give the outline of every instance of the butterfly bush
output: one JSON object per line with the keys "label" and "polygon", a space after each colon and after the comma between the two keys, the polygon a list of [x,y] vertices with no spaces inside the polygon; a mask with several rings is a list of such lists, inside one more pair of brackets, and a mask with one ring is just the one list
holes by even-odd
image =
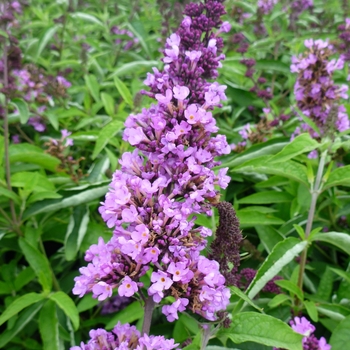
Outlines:
{"label": "butterfly bush", "polygon": [[[302,342],[303,350],[331,350],[331,345],[329,345],[324,337],[317,339],[316,336],[312,333],[316,330],[315,326],[310,323],[305,317],[296,317],[289,322],[291,326],[294,331],[304,336]],[[279,350],[281,349],[275,348],[273,350]]]}
{"label": "butterfly bush", "polygon": [[306,53],[297,57],[292,58],[291,72],[299,74],[294,89],[295,96],[298,108],[315,123],[319,130],[319,133],[311,128],[308,124],[302,124],[300,129],[299,126],[293,135],[299,134],[301,130],[308,131],[312,137],[317,138],[330,134],[335,130],[342,132],[350,128],[349,120],[344,105],[340,104],[340,100],[348,98],[347,92],[348,88],[346,85],[336,85],[333,80],[333,75],[334,71],[343,69],[344,61],[342,57],[330,59],[331,55],[335,53],[333,47],[327,41],[310,39],[305,41],[305,46],[309,49]]}
{"label": "butterfly bush", "polygon": [[[217,320],[216,312],[225,309],[229,302],[230,292],[225,285],[225,279],[219,270],[219,263],[200,255],[207,243],[206,238],[212,234],[211,229],[195,226],[196,214],[212,215],[212,207],[219,202],[219,188],[226,188],[231,179],[226,175],[228,168],[221,169],[216,173],[212,168],[220,164],[214,157],[231,152],[224,135],[211,136],[219,130],[211,111],[225,100],[225,86],[208,81],[217,77],[221,61],[226,57],[222,53],[223,41],[219,34],[230,30],[229,22],[222,22],[220,18],[225,12],[221,1],[208,0],[203,3],[186,5],[184,18],[178,30],[166,40],[163,61],[165,65],[163,71],[153,68],[153,73],[148,73],[145,83],[149,88],[144,94],[155,100],[154,104],[137,115],[132,114],[126,119],[123,139],[136,148],[134,152],[125,152],[119,161],[121,168],[114,173],[110,188],[99,210],[108,227],[114,230],[111,240],[105,243],[102,238],[86,252],[85,259],[90,264],[80,269],[81,275],[75,278],[73,293],[81,297],[90,291],[100,301],[112,296],[114,289],[118,290],[119,296],[131,297],[138,293],[144,298],[142,288],[147,287],[147,294],[156,303],[165,302],[165,297],[172,296],[175,301],[162,307],[162,311],[170,322],[178,318],[178,313],[187,309],[209,320]],[[150,286],[144,286],[139,279],[150,271]]]}

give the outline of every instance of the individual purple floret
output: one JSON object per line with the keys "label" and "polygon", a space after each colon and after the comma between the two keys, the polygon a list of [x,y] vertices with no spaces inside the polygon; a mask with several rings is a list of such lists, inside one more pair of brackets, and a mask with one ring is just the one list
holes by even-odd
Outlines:
{"label": "individual purple floret", "polygon": [[137,350],[165,350],[178,349],[179,344],[175,344],[173,339],[166,340],[163,336],[147,336],[146,334],[142,336],[135,326],[130,326],[129,324],[123,325],[119,322],[110,333],[103,329],[91,330],[89,333],[91,339],[85,344],[81,342],[80,346],[71,347],[70,350],[128,350],[132,349]]}
{"label": "individual purple floret", "polygon": [[231,153],[224,135],[210,136],[218,130],[211,111],[226,99],[225,86],[207,80],[217,78],[217,69],[221,66],[223,41],[217,34],[229,31],[230,25],[219,18],[225,13],[222,1],[207,0],[203,3],[186,5],[185,16],[179,29],[166,40],[163,60],[165,64],[163,72],[153,68],[153,74],[148,73],[145,83],[151,90],[142,92],[155,100],[155,104],[135,115],[130,115],[125,122],[124,140],[137,149],[124,153],[119,161],[122,168],[114,173],[109,191],[99,210],[108,227],[114,229],[113,236],[108,243],[101,239],[87,251],[85,258],[89,265],[80,269],[81,275],[75,278],[74,294],[81,296],[92,291],[93,297],[103,300],[112,295],[113,289],[117,289],[120,296],[143,296],[143,284],[139,280],[152,268],[150,285],[146,292],[156,303],[164,302],[166,297],[171,296],[176,300],[170,305],[164,305],[162,310],[169,320],[175,320],[179,313],[186,309],[198,314],[209,320],[216,320],[218,311],[225,309],[231,296],[218,262],[200,255],[207,243],[206,238],[212,234],[208,228],[195,226],[196,214],[212,215],[212,206],[219,202],[219,188],[227,188],[230,179],[225,168],[216,173],[212,169],[220,163],[215,160],[216,156]]}
{"label": "individual purple floret", "polygon": [[329,59],[334,52],[333,48],[327,41],[310,39],[305,41],[305,46],[309,49],[306,53],[297,57],[292,58],[291,72],[298,73],[298,77],[294,89],[295,96],[298,108],[315,123],[319,130],[319,133],[313,129],[306,123],[301,125],[302,130],[308,131],[312,137],[318,138],[328,134],[332,134],[336,130],[341,132],[349,129],[350,125],[348,117],[344,106],[340,104],[340,100],[348,98],[347,92],[348,88],[346,85],[336,85],[332,78],[334,71],[342,69],[345,61],[341,58],[337,58]]}
{"label": "individual purple floret", "polygon": [[[291,326],[294,331],[304,336],[303,341],[302,339],[303,350],[331,350],[331,345],[327,344],[326,340],[323,336],[318,340],[313,333],[316,329],[314,325],[313,325],[304,317],[298,318],[300,317],[296,317],[289,322]],[[280,348],[274,348],[274,350],[281,350]]]}

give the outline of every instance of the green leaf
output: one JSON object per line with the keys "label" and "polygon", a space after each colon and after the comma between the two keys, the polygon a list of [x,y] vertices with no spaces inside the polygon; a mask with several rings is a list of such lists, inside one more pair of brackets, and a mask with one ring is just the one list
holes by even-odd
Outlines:
{"label": "green leaf", "polygon": [[263,156],[272,155],[279,151],[289,143],[285,138],[280,138],[278,139],[274,139],[258,145],[254,145],[232,159],[225,159],[220,167],[234,167],[242,164],[250,160],[262,157]]}
{"label": "green leaf", "polygon": [[49,299],[44,305],[41,310],[39,316],[39,329],[40,333],[43,343],[43,350],[59,350],[60,348],[59,343],[59,339],[58,320],[56,312],[56,306],[54,302]]}
{"label": "green leaf", "polygon": [[117,89],[120,94],[125,102],[132,108],[133,108],[133,103],[132,96],[129,90],[125,84],[116,76],[114,78],[114,82]]}
{"label": "green leaf", "polygon": [[281,163],[270,164],[269,162],[272,156],[262,156],[262,157],[248,161],[242,164],[238,167],[233,169],[234,172],[243,173],[258,173],[278,175],[304,184],[308,187],[307,169],[305,166],[295,161],[291,160]]}
{"label": "green leaf", "polygon": [[241,204],[263,204],[291,202],[293,198],[289,193],[285,192],[267,191],[263,191],[265,192],[258,192],[243,198],[238,201]]}
{"label": "green leaf", "polygon": [[104,186],[94,187],[86,190],[74,195],[66,196],[59,200],[46,200],[36,203],[25,211],[23,215],[23,219],[26,219],[34,215],[41,213],[49,212],[53,212],[61,209],[86,203],[99,198],[106,194],[108,190],[108,185],[102,185]]}
{"label": "green leaf", "polygon": [[20,119],[21,124],[26,124],[30,116],[28,106],[26,102],[22,99],[19,98],[15,98],[11,100],[11,104],[15,106],[17,109],[19,113]]}
{"label": "green leaf", "polygon": [[280,287],[288,291],[294,295],[296,295],[301,302],[304,298],[303,293],[299,287],[294,283],[290,281],[286,280],[278,280],[274,282],[274,283]]}
{"label": "green leaf", "polygon": [[76,331],[79,327],[79,314],[75,304],[71,298],[65,293],[61,291],[51,294],[50,293],[49,298],[52,300],[63,310],[67,317],[69,317],[72,322],[74,328]]}
{"label": "green leaf", "polygon": [[27,202],[27,204],[29,204],[46,199],[51,199],[60,198],[63,196],[55,192],[49,191],[42,191],[44,192],[33,193],[29,198]]}
{"label": "green leaf", "polygon": [[242,210],[238,210],[236,213],[241,225],[247,227],[252,227],[256,225],[281,225],[285,222],[281,219],[273,216],[274,215],[262,213],[258,211]]}
{"label": "green leaf", "polygon": [[66,234],[65,241],[65,255],[67,262],[75,259],[76,255],[79,250],[81,243],[87,231],[87,227],[90,219],[88,207],[85,205],[79,205],[74,208],[69,223]]}
{"label": "green leaf", "polygon": [[83,312],[90,309],[95,306],[99,303],[98,299],[96,299],[92,298],[92,294],[88,293],[90,294],[86,294],[79,302],[77,306],[77,309],[79,313]]}
{"label": "green leaf", "polygon": [[317,322],[318,322],[318,312],[315,303],[312,301],[306,301],[308,300],[304,301],[304,305],[308,313],[308,314],[312,320],[312,321]]}
{"label": "green leaf", "polygon": [[55,188],[53,184],[43,175],[38,172],[19,172],[14,174],[11,178],[12,186],[15,187],[20,187],[25,189],[25,190],[37,192],[54,192]]}
{"label": "green leaf", "polygon": [[274,297],[274,298],[269,301],[268,305],[270,308],[274,308],[278,306],[286,301],[290,301],[291,299],[288,295],[284,294],[279,294]]}
{"label": "green leaf", "polygon": [[99,26],[104,27],[104,24],[99,19],[92,15],[87,13],[81,12],[75,12],[69,15],[74,19],[76,18],[81,19],[88,22],[99,25]]}
{"label": "green leaf", "polygon": [[266,284],[269,281],[279,273],[283,267],[287,265],[291,261],[308,245],[306,241],[299,242],[301,241],[293,237],[289,237],[282,241],[277,244],[261,266],[260,267],[255,277],[249,286],[247,290],[247,294],[249,298],[253,299],[260,291]]}
{"label": "green leaf", "polygon": [[270,253],[276,244],[285,239],[285,237],[278,231],[274,228],[267,225],[266,226],[256,225],[255,228],[258,234],[259,238],[265,249],[268,253]]}
{"label": "green leaf", "polygon": [[350,234],[338,232],[320,232],[318,233],[312,237],[312,241],[320,241],[329,243],[337,247],[345,252],[349,255],[350,255]]}
{"label": "green leaf", "polygon": [[348,166],[340,167],[335,169],[330,173],[329,177],[324,186],[321,190],[325,190],[331,187],[340,185],[343,186],[350,186],[350,165],[346,165]]}
{"label": "green leaf", "polygon": [[332,294],[333,289],[333,285],[334,275],[331,269],[327,266],[324,272],[321,277],[320,282],[318,286],[316,295],[315,296],[324,301],[329,301]]}
{"label": "green leaf", "polygon": [[0,348],[2,348],[16,336],[34,317],[41,308],[43,303],[44,302],[39,302],[35,304],[30,306],[23,311],[20,315],[11,329],[8,329],[3,332],[0,336]]}
{"label": "green leaf", "polygon": [[269,70],[279,72],[285,74],[290,74],[290,68],[289,64],[276,60],[257,60],[256,63],[256,69],[261,70]]}
{"label": "green leaf", "polygon": [[347,316],[345,319],[340,322],[333,332],[331,337],[329,343],[332,347],[332,350],[342,350],[346,349],[349,345],[350,341],[350,316]]}
{"label": "green leaf", "polygon": [[40,251],[30,244],[24,239],[21,236],[19,239],[19,245],[26,259],[29,264],[33,269],[38,278],[40,283],[42,286],[44,291],[50,291],[52,287],[52,275],[49,263],[47,259]]}
{"label": "green leaf", "polygon": [[15,144],[11,145],[9,149],[9,153],[10,163],[21,162],[39,165],[45,169],[49,170],[53,172],[57,172],[59,171],[58,167],[60,163],[59,159],[48,154],[44,153],[44,151],[38,147],[27,143],[22,143],[20,144]]}
{"label": "green leaf", "polygon": [[103,103],[105,109],[108,115],[112,117],[115,115],[115,105],[114,100],[112,96],[104,92],[102,92],[101,95],[101,99]]}
{"label": "green leaf", "polygon": [[38,49],[36,53],[36,59],[38,59],[41,55],[42,52],[48,43],[54,35],[56,32],[58,28],[57,26],[54,26],[47,29],[42,36],[39,41]]}
{"label": "green leaf", "polygon": [[113,316],[107,324],[105,328],[108,330],[113,328],[118,322],[119,320],[122,324],[126,323],[130,323],[142,318],[143,318],[144,314],[144,310],[140,303],[137,301],[135,301]]}
{"label": "green leaf", "polygon": [[110,139],[114,137],[124,126],[124,124],[120,121],[116,120],[112,120],[112,121],[102,128],[99,133],[94,149],[92,156],[92,159],[95,159],[97,156],[103,149],[106,146]]}
{"label": "green leaf", "polygon": [[95,75],[89,74],[90,75],[85,75],[84,79],[85,79],[86,86],[87,86],[89,91],[96,102],[98,102],[100,101],[99,90],[100,90],[100,86]]}
{"label": "green leaf", "polygon": [[239,314],[236,314],[232,321],[230,328],[221,328],[217,335],[219,338],[226,337],[230,339],[237,344],[248,341],[275,347],[291,350],[302,350],[302,340],[303,336],[293,331],[291,327],[290,327],[282,321],[274,317],[268,315],[252,312],[244,312]]}
{"label": "green leaf", "polygon": [[48,118],[51,124],[57,132],[59,129],[59,125],[58,116],[55,112],[51,111],[46,111],[45,114]]}
{"label": "green leaf", "polygon": [[260,312],[263,312],[263,309],[260,308],[256,305],[254,303],[247,295],[238,288],[234,286],[230,286],[229,289],[230,287],[231,292],[235,294],[240,298],[257,310]]}
{"label": "green leaf", "polygon": [[0,195],[8,198],[13,200],[17,205],[20,205],[21,201],[20,197],[14,192],[7,189],[3,187],[0,187]]}
{"label": "green leaf", "polygon": [[45,299],[45,295],[34,293],[29,293],[22,296],[14,300],[5,310],[0,317],[0,325],[1,325],[12,317],[16,315],[21,311],[31,305],[36,303],[41,300]]}
{"label": "green leaf", "polygon": [[269,160],[271,164],[280,162],[284,162],[293,158],[301,154],[317,149],[320,145],[316,140],[312,139],[308,132],[300,135],[298,135],[293,141],[288,144],[278,153]]}
{"label": "green leaf", "polygon": [[14,282],[14,286],[16,291],[18,291],[35,278],[35,274],[34,270],[30,267],[27,267],[18,274]]}

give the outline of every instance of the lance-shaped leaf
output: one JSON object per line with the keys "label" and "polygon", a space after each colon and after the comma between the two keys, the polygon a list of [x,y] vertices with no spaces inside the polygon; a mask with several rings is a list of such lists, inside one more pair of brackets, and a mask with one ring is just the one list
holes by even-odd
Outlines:
{"label": "lance-shaped leaf", "polygon": [[23,100],[19,98],[15,98],[11,100],[11,104],[15,106],[19,114],[21,124],[26,124],[30,116],[28,107],[27,103]]}
{"label": "lance-shaped leaf", "polygon": [[66,260],[70,261],[74,259],[80,247],[82,241],[86,233],[88,224],[90,219],[88,207],[85,205],[79,205],[73,209],[73,212],[70,218],[69,224],[67,229],[65,241],[65,254]]}
{"label": "lance-shaped leaf", "polygon": [[76,331],[79,327],[79,313],[75,304],[71,298],[65,293],[61,291],[49,295],[49,298],[57,304],[59,308],[63,310],[67,317],[69,317],[72,322],[74,328]]}
{"label": "lance-shaped leaf", "polygon": [[280,152],[275,155],[269,160],[271,164],[280,162],[284,162],[293,158],[298,155],[317,149],[320,145],[316,140],[312,139],[308,132],[303,134],[299,135],[291,142],[284,147]]}
{"label": "lance-shaped leaf", "polygon": [[269,281],[279,273],[283,267],[287,265],[291,261],[308,245],[306,241],[301,241],[293,237],[290,237],[278,243],[273,249],[270,254],[261,266],[257,272],[255,277],[249,286],[247,290],[247,294],[249,298],[253,299],[267,283]]}
{"label": "lance-shaped leaf", "polygon": [[33,318],[41,308],[43,303],[43,301],[34,304],[23,310],[15,323],[12,328],[5,331],[0,335],[0,348],[2,348],[16,336]]}
{"label": "lance-shaped leaf", "polygon": [[53,301],[49,300],[44,304],[41,310],[39,316],[39,329],[40,333],[43,343],[43,350],[59,350],[59,339],[58,320],[56,312],[56,305]]}
{"label": "lance-shaped leaf", "polygon": [[329,176],[327,181],[322,189],[323,190],[324,190],[331,187],[340,185],[345,186],[350,186],[350,165],[346,165],[348,166],[340,167],[331,172]]}
{"label": "lance-shaped leaf", "polygon": [[332,347],[332,350],[344,350],[348,348],[350,341],[350,316],[347,316],[345,319],[340,322],[333,332],[329,342]]}
{"label": "lance-shaped leaf", "polygon": [[21,238],[19,240],[19,245],[25,257],[29,264],[32,268],[37,276],[39,281],[42,286],[44,291],[50,291],[52,287],[52,275],[49,263],[46,257],[36,248],[29,243],[25,239]]}
{"label": "lance-shaped leaf", "polygon": [[292,328],[277,318],[267,315],[254,312],[244,312],[234,316],[230,328],[221,328],[217,335],[220,338],[228,338],[237,344],[249,341],[270,346],[291,350],[302,350],[302,340],[303,336],[293,331]]}
{"label": "lance-shaped leaf", "polygon": [[1,325],[5,322],[12,317],[16,315],[21,311],[31,305],[36,303],[46,298],[41,294],[33,293],[29,293],[20,297],[12,302],[5,310],[0,317],[0,325]]}

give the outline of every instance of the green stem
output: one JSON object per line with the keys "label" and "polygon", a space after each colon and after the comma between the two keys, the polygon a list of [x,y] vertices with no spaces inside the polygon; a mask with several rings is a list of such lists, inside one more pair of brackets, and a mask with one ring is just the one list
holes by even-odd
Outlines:
{"label": "green stem", "polygon": [[[311,201],[305,232],[305,239],[307,240],[310,234],[315,214],[315,210],[318,197],[320,193],[322,176],[324,171],[325,163],[328,151],[326,150],[322,153],[315,181],[311,189]],[[303,285],[303,279],[304,275],[307,256],[307,246],[302,253],[300,259],[300,266],[298,280],[298,286],[302,291]]]}

